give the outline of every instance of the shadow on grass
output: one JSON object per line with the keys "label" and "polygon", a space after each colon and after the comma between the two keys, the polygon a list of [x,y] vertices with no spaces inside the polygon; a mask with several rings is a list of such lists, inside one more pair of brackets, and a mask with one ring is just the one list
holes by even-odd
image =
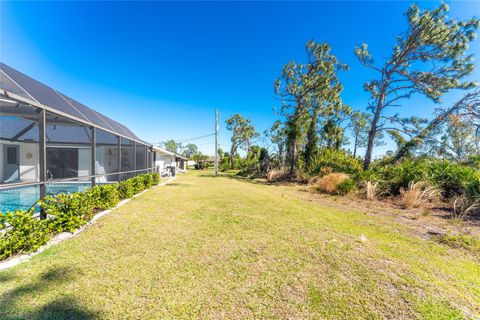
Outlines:
{"label": "shadow on grass", "polygon": [[[14,288],[0,296],[0,319],[6,320],[21,319],[76,319],[83,320],[99,318],[99,313],[82,307],[71,297],[64,293],[61,297],[32,310],[25,310],[20,304],[29,305],[24,301],[31,299],[33,302],[40,294],[49,290],[51,286],[74,280],[75,270],[68,268],[56,268],[46,272],[36,279],[31,280],[29,283],[20,285]],[[5,281],[10,281],[14,278],[10,272],[2,275]]]}

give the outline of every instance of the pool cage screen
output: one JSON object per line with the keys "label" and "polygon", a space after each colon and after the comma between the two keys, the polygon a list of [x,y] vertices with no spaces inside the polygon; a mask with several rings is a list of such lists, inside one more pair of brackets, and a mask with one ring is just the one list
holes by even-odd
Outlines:
{"label": "pool cage screen", "polygon": [[[154,157],[151,145],[141,140],[126,127],[111,119],[37,81],[5,65],[0,63],[0,193],[18,188],[16,203],[18,208],[27,209],[34,205],[32,199],[38,200],[49,194],[80,191],[98,184],[106,184],[124,180],[139,174],[153,171]],[[24,187],[29,187],[30,194],[27,198],[21,193]],[[0,203],[0,211],[8,209],[8,203]]]}

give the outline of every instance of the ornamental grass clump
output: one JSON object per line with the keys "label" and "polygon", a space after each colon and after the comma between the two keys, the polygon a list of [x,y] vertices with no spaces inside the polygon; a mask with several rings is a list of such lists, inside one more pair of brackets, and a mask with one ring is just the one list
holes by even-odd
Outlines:
{"label": "ornamental grass clump", "polygon": [[405,209],[409,209],[421,207],[425,206],[426,204],[430,202],[438,199],[440,193],[438,189],[434,187],[430,186],[425,182],[415,182],[411,181],[406,189],[403,187],[400,191],[400,201],[402,205]]}
{"label": "ornamental grass clump", "polygon": [[309,187],[313,190],[319,192],[333,194],[338,194],[338,186],[350,177],[346,174],[342,173],[331,173],[322,177],[316,177],[312,178],[309,182]]}

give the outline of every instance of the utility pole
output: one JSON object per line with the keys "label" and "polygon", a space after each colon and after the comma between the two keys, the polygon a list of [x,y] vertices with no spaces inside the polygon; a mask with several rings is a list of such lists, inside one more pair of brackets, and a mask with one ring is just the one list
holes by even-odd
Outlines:
{"label": "utility pole", "polygon": [[214,172],[215,176],[218,176],[218,136],[218,128],[219,130],[218,123],[218,109],[216,109],[215,112],[215,165]]}

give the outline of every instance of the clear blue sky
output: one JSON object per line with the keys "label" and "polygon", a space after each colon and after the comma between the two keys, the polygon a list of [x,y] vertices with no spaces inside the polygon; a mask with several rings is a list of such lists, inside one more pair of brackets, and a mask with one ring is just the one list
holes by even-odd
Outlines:
{"label": "clear blue sky", "polygon": [[[357,109],[365,109],[368,98],[361,85],[373,75],[358,63],[353,53],[355,45],[366,42],[378,61],[388,55],[397,35],[407,28],[404,14],[409,2],[318,2],[314,3],[234,2],[189,3],[147,2],[2,2],[0,4],[1,23],[0,60],[113,118],[125,124],[142,138],[153,143],[173,138],[178,140],[212,133],[214,128],[214,109],[219,107],[221,126],[221,148],[229,149],[229,137],[223,122],[230,114],[239,113],[250,118],[260,132],[266,129],[278,118],[273,109],[280,104],[273,98],[273,81],[279,74],[283,65],[290,60],[303,60],[304,46],[308,40],[327,41],[339,59],[350,66],[351,70],[341,75],[345,88],[343,95],[344,102]],[[450,16],[461,19],[480,15],[480,1],[448,2],[451,8]],[[426,99],[416,98],[404,102],[404,113],[430,117],[434,106]],[[214,145],[212,138],[195,141],[203,152],[212,154]],[[453,102],[461,94],[453,92],[444,99],[445,103]],[[470,52],[480,53],[480,45],[478,40],[470,47]],[[440,2],[420,2],[421,7],[432,7]],[[478,69],[472,79],[480,80]],[[387,146],[379,149],[377,153],[392,148]]]}

